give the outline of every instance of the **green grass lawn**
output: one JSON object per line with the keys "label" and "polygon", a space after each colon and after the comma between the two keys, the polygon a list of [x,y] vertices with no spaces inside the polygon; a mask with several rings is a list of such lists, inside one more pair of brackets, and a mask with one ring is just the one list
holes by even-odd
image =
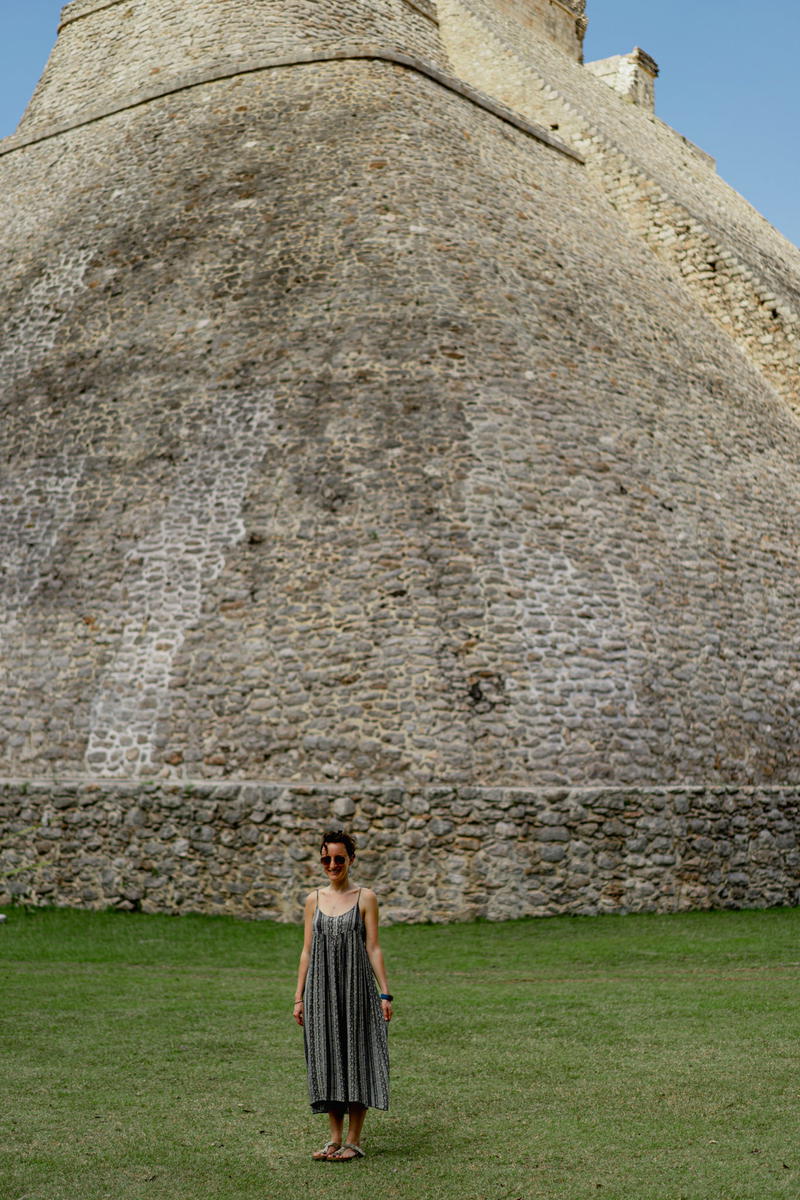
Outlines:
{"label": "green grass lawn", "polygon": [[0,1200],[319,1200],[344,1194],[351,1200],[585,1200],[765,1200],[800,1197],[800,1012],[798,1006],[800,910],[529,920],[507,923],[387,928],[381,934],[396,1003],[390,1038],[393,1080],[392,1111],[368,1115],[364,1143],[368,1158],[349,1165],[313,1164],[309,1152],[326,1140],[327,1120],[307,1110],[301,1031],[290,1020],[300,929],[228,919],[14,908],[1,926]]}

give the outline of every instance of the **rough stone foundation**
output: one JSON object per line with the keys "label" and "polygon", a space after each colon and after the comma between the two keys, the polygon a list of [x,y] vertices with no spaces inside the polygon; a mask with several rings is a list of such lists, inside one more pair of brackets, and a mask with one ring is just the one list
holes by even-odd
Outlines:
{"label": "rough stone foundation", "polygon": [[797,903],[800,874],[800,789],[716,787],[552,789],[363,786],[354,791],[255,782],[189,785],[104,783],[4,783],[0,789],[0,817],[7,831],[0,847],[0,899],[174,913],[198,911],[289,921],[298,921],[304,895],[318,882],[317,838],[329,823],[346,825],[360,842],[355,878],[380,890],[384,921],[445,921],[542,915],[765,906]]}

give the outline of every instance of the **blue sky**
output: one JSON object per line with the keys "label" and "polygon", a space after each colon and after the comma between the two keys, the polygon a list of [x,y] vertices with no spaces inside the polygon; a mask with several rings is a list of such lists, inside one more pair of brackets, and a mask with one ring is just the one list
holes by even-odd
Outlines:
{"label": "blue sky", "polygon": [[[800,2],[793,0],[659,0],[588,0],[589,30],[586,46],[586,59],[602,58],[640,46],[657,60],[662,72],[657,84],[657,112],[660,117],[717,158],[720,174],[796,244],[800,244],[800,96],[795,58],[800,40]],[[56,0],[0,0],[0,138],[13,132],[55,40],[60,3]]]}

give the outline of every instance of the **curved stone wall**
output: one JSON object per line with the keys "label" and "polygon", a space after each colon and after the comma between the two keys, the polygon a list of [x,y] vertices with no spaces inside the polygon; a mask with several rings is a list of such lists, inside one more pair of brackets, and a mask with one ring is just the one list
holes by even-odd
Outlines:
{"label": "curved stone wall", "polygon": [[[14,666],[5,763],[72,771],[297,777],[441,779],[489,783],[795,779],[793,645],[799,615],[794,587],[797,425],[613,213],[598,203],[581,166],[415,75],[387,64],[329,63],[263,72],[174,96],[64,136],[55,162],[50,142],[4,159],[8,201],[40,171],[48,183],[4,273],[8,289],[6,456],[10,479],[18,583],[7,660]],[[62,716],[41,707],[40,690],[54,661]]]}
{"label": "curved stone wall", "polygon": [[[676,893],[660,849],[636,833],[612,871],[601,836],[587,872],[573,862],[553,893],[530,862],[500,904],[474,900],[460,866],[459,821],[484,823],[494,798],[522,790],[529,797],[512,832],[495,831],[502,870],[517,875],[547,787],[617,796],[646,823],[683,788],[740,802],[748,847],[767,809],[746,804],[754,789],[779,789],[784,821],[794,822],[800,682],[797,676],[800,430],[795,413],[732,328],[725,329],[619,208],[596,170],[429,71],[376,58],[291,62],[193,84],[0,154],[2,440],[3,698],[0,708],[0,772],[11,778],[4,817],[13,856],[31,828],[48,829],[65,780],[92,790],[70,817],[99,859],[114,845],[99,832],[106,806],[156,788],[277,787],[318,797],[313,823],[334,799],[374,790],[376,819],[429,845],[433,892],[416,898],[439,916],[670,905]],[[746,885],[715,882],[703,856],[679,903],[792,901],[790,846],[773,841]],[[81,836],[63,841],[52,895],[78,898],[83,878]],[[116,847],[121,872],[179,868],[154,833],[151,849]],[[419,827],[395,813],[393,797],[425,795],[432,807]],[[119,16],[119,6],[83,7],[60,36]],[[41,131],[61,55],[27,119]],[[670,836],[688,862],[692,831],[671,807]],[[367,15],[316,6],[349,34]],[[431,17],[402,3],[409,30],[437,31]],[[459,809],[465,789],[475,789],[478,819]],[[453,58],[452,9],[438,11]],[[399,875],[390,903],[410,912]],[[214,849],[214,877],[234,871]],[[160,20],[164,6],[129,5]],[[305,886],[302,856],[289,884]],[[48,834],[30,840],[44,860]],[[384,838],[380,864],[394,861]]]}
{"label": "curved stone wall", "polygon": [[23,116],[18,133],[26,136],[75,123],[139,95],[160,89],[166,92],[190,75],[225,74],[248,63],[307,51],[311,46],[319,53],[359,41],[386,45],[445,65],[435,22],[402,0],[292,0],[291,5],[281,0],[193,0],[189,4],[168,0],[75,0],[63,10],[58,40],[40,82]]}

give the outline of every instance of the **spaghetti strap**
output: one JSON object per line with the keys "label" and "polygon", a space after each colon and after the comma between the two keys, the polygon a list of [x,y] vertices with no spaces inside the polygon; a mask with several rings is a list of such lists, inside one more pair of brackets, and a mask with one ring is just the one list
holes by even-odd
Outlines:
{"label": "spaghetti strap", "polygon": [[319,894],[319,889],[316,889],[316,893],[315,914],[317,910],[318,912],[319,906],[319,900],[318,902]]}

